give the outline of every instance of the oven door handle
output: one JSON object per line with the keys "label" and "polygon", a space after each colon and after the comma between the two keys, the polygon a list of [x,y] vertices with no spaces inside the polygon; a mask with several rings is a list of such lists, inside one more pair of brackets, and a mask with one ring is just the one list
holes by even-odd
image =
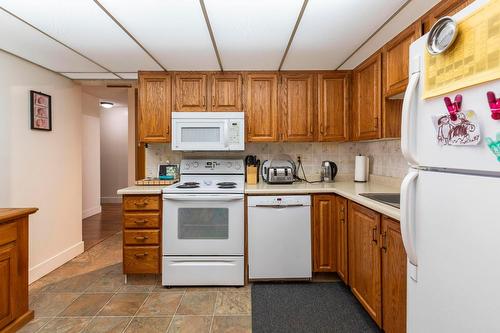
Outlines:
{"label": "oven door handle", "polygon": [[185,195],[167,194],[163,195],[164,200],[183,201],[207,201],[226,202],[230,201],[243,200],[244,196],[242,194],[228,195]]}

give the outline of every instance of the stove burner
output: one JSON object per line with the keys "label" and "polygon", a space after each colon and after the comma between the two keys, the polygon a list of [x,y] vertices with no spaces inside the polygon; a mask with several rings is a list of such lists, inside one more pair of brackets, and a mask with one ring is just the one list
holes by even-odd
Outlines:
{"label": "stove burner", "polygon": [[220,182],[215,185],[222,186],[236,186],[236,183],[234,182]]}
{"label": "stove burner", "polygon": [[185,182],[185,183],[178,185],[177,188],[186,189],[195,188],[199,188],[200,186],[198,182]]}
{"label": "stove burner", "polygon": [[236,185],[219,185],[218,188],[223,189],[229,189],[236,188]]}

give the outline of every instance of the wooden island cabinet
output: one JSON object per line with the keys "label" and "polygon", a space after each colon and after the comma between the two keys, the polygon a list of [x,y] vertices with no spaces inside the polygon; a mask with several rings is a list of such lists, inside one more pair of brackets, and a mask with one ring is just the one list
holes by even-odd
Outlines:
{"label": "wooden island cabinet", "polygon": [[34,318],[34,311],[29,309],[28,286],[28,241],[29,215],[34,213],[39,209],[33,208],[26,208],[14,209],[2,208],[0,211],[0,333],[6,333],[15,332],[28,322]]}

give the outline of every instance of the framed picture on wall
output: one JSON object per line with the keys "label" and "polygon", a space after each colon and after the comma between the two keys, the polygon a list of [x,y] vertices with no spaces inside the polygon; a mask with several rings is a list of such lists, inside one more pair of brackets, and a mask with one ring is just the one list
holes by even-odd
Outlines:
{"label": "framed picture on wall", "polygon": [[51,99],[51,96],[40,92],[30,91],[30,109],[31,115],[30,119],[31,123],[31,129],[40,130],[51,131],[52,129]]}

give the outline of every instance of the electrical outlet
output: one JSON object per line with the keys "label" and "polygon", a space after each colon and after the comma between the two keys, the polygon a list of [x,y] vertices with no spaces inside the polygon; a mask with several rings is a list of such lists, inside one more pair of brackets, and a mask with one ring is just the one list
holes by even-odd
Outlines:
{"label": "electrical outlet", "polygon": [[301,163],[301,156],[299,155],[297,155],[297,162],[300,163]]}

